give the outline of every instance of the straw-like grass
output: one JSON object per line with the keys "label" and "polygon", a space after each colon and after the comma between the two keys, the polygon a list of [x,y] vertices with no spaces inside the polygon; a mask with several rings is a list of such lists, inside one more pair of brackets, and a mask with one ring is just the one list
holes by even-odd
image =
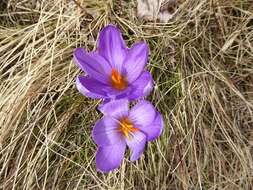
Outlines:
{"label": "straw-like grass", "polygon": [[[166,24],[142,21],[135,16],[136,2],[132,0],[124,1],[84,0],[85,1],[62,0],[24,1],[1,1],[0,14],[0,189],[55,189],[167,189],[210,189],[249,190],[253,188],[253,37],[253,3],[249,0],[186,0],[181,2],[173,20]],[[165,129],[161,137],[148,145],[144,154],[137,162],[131,163],[127,155],[119,169],[109,174],[101,174],[96,171],[94,159],[96,147],[91,138],[92,125],[102,116],[96,109],[99,102],[82,96],[75,87],[75,78],[81,72],[72,61],[74,47],[81,46],[94,51],[98,33],[102,27],[109,23],[116,24],[122,31],[129,45],[139,40],[145,40],[150,46],[150,56],[148,68],[152,73],[157,86],[148,98],[162,112],[165,122]]]}

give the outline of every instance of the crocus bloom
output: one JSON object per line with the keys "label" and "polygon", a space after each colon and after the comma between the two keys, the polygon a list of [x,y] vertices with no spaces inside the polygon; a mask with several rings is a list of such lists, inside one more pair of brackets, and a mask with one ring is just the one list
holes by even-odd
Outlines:
{"label": "crocus bloom", "polygon": [[76,82],[78,90],[84,95],[92,98],[109,100],[114,99],[126,98],[130,100],[135,100],[141,97],[147,96],[153,88],[153,82],[151,74],[147,71],[144,70],[148,59],[148,48],[146,42],[141,42],[134,44],[129,50],[126,46],[119,29],[112,25],[107,25],[100,33],[96,51],[92,52],[88,52],[82,48],[77,48],[74,53],[74,57],[75,63],[88,75],[84,76],[78,76]]}
{"label": "crocus bloom", "polygon": [[98,170],[102,172],[108,172],[118,167],[121,163],[124,157],[124,154],[127,146],[130,148],[131,152],[130,160],[133,161],[137,160],[143,152],[147,141],[151,141],[157,138],[161,134],[163,127],[163,121],[161,116],[159,112],[154,108],[150,102],[143,100],[138,103],[129,110],[129,103],[127,99],[121,99],[106,103],[101,110],[104,114],[103,118],[96,123],[94,128],[92,134],[93,139],[98,146],[98,149],[96,155],[96,165]]}

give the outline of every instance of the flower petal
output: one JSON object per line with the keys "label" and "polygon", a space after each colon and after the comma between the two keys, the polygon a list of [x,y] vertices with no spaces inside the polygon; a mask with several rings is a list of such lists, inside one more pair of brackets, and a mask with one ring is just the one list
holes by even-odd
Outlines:
{"label": "flower petal", "polygon": [[132,91],[129,95],[129,99],[132,100],[138,99],[139,98],[144,97],[149,95],[153,88],[153,79],[151,73],[147,71],[146,71],[141,74],[141,76],[132,84],[131,85]]}
{"label": "flower petal", "polygon": [[128,116],[129,106],[128,108],[129,102],[127,99],[121,99],[119,100],[112,100],[108,103],[104,104],[105,105],[101,107],[100,110],[104,115],[109,116],[110,116],[116,119],[120,119],[124,117]]}
{"label": "flower petal", "polygon": [[160,136],[163,130],[163,125],[164,125],[162,117],[160,113],[158,112],[156,112],[156,116],[154,120],[150,125],[144,126],[138,126],[138,127],[142,132],[146,134],[147,138],[147,141],[151,141],[156,139],[156,138]]}
{"label": "flower petal", "polygon": [[134,161],[138,159],[139,159],[139,158],[143,152],[145,147],[146,141],[146,135],[140,131],[136,131],[131,134],[131,138],[129,139],[126,138],[126,142],[129,147],[130,148],[132,152],[130,157],[130,161]]}
{"label": "flower petal", "polygon": [[92,133],[92,137],[95,142],[98,146],[106,146],[114,144],[118,142],[123,138],[121,133],[117,130],[119,123],[118,121],[111,117],[104,116],[103,118],[96,123],[94,128],[93,129]]}
{"label": "flower petal", "polygon": [[109,84],[109,81],[112,68],[111,67],[109,63],[101,56],[97,53],[96,52],[88,53],[82,48],[77,48],[74,53],[74,59],[76,64],[91,77],[101,82],[102,83]]}
{"label": "flower petal", "polygon": [[101,112],[103,112],[101,110],[103,109],[103,105],[104,106],[111,101],[110,100],[109,98],[104,98],[102,102],[99,104],[97,109]]}
{"label": "flower petal", "polygon": [[139,125],[144,126],[146,126],[152,123],[153,122],[156,115],[156,112],[153,106],[150,102],[143,100],[142,100],[131,109],[129,115],[130,120],[133,121],[134,125],[139,126]]}
{"label": "flower petal", "polygon": [[99,54],[103,56],[111,65],[114,68],[121,72],[121,67],[126,55],[126,48],[125,43],[122,37],[121,33],[118,28],[112,25],[109,25],[102,29],[102,30],[100,33],[98,43],[98,50]]}
{"label": "flower petal", "polygon": [[85,96],[97,99],[106,97],[106,92],[103,90],[108,87],[104,84],[103,84],[96,80],[86,76],[78,76],[76,80],[76,84],[77,88],[81,94],[82,93]]}
{"label": "flower petal", "polygon": [[114,145],[102,147],[98,147],[98,149],[96,155],[96,165],[98,170],[105,173],[110,171],[119,167],[124,157],[125,149],[126,149],[126,145],[125,141],[119,141],[119,142],[114,144]]}
{"label": "flower petal", "polygon": [[118,90],[113,88],[113,87],[110,86],[110,87],[106,89],[107,94],[108,98],[113,99],[121,99],[127,97],[128,97],[129,94],[132,90],[132,88],[128,87],[125,89],[121,91]]}
{"label": "flower petal", "polygon": [[148,47],[146,43],[144,42],[139,42],[141,43],[136,43],[128,52],[126,57],[127,57],[125,61],[124,62],[124,68],[126,71],[127,79],[129,83],[130,83],[136,80],[140,75],[143,71],[145,66],[146,66],[148,58]]}

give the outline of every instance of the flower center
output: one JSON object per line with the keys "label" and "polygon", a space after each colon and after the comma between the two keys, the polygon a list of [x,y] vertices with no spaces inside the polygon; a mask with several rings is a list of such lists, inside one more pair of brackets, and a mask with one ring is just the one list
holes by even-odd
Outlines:
{"label": "flower center", "polygon": [[139,129],[134,127],[131,121],[127,118],[124,118],[120,120],[120,123],[118,129],[121,133],[122,132],[123,135],[129,139],[131,139],[129,133],[139,131]]}
{"label": "flower center", "polygon": [[127,82],[116,69],[112,69],[111,78],[111,83],[114,88],[118,90],[124,90],[127,86]]}

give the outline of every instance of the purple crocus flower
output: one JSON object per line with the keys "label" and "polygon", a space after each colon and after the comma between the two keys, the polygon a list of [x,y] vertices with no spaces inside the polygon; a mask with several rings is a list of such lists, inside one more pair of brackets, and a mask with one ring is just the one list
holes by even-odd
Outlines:
{"label": "purple crocus flower", "polygon": [[96,155],[96,165],[98,170],[102,172],[108,172],[118,167],[121,163],[124,157],[124,154],[127,146],[130,148],[131,152],[130,160],[133,161],[137,160],[143,152],[147,141],[151,141],[157,138],[161,133],[163,129],[163,122],[162,118],[160,114],[153,106],[150,102],[143,100],[138,103],[129,110],[129,103],[127,99],[119,99],[105,104],[101,110],[104,114],[103,118],[96,123],[94,128],[92,134],[93,139],[98,146],[98,149]]}
{"label": "purple crocus flower", "polygon": [[101,30],[98,41],[97,51],[89,52],[82,48],[77,48],[74,53],[74,57],[75,63],[88,75],[84,76],[78,76],[76,81],[77,89],[84,95],[92,98],[109,100],[114,99],[126,98],[130,100],[135,100],[141,97],[147,96],[151,91],[153,87],[153,80],[151,74],[147,71],[144,70],[148,59],[148,48],[146,42],[141,42],[134,44],[129,50],[126,46],[119,29],[112,25],[109,25]]}

